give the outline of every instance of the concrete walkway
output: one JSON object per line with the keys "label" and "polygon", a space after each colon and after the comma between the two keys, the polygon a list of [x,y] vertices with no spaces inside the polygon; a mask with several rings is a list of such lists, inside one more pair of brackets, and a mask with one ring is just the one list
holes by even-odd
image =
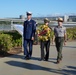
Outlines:
{"label": "concrete walkway", "polygon": [[34,46],[33,55],[32,59],[30,60],[25,60],[24,61],[23,56],[24,58],[23,53],[16,55],[8,57],[2,58],[0,58],[0,75],[76,75],[76,42],[68,42],[66,47],[63,48],[63,59],[61,63],[60,64],[56,64],[56,58],[57,54],[55,46],[51,46],[50,51],[50,57],[48,62],[44,61],[40,61],[40,49],[39,45]]}

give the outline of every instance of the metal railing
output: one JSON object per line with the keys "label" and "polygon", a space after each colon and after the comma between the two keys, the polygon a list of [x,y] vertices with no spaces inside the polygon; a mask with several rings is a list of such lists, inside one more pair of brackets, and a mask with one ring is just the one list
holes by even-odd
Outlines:
{"label": "metal railing", "polygon": [[14,30],[14,29],[13,25],[8,25],[0,24],[0,31],[9,31]]}
{"label": "metal railing", "polygon": [[[0,31],[10,31],[15,30],[14,25],[14,24],[7,25],[1,24],[0,25]],[[72,24],[68,23],[70,24],[66,23],[68,24],[62,24],[66,27],[70,27],[71,28],[72,27],[76,27],[76,24],[70,23]],[[57,26],[57,23],[51,24],[50,22],[50,26],[53,27]],[[20,24],[15,24],[18,25]]]}

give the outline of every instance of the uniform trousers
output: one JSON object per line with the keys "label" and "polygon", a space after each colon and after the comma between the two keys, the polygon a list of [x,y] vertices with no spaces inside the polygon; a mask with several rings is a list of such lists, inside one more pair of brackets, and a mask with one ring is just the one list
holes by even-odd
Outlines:
{"label": "uniform trousers", "polygon": [[57,56],[57,60],[63,59],[62,58],[62,51],[64,39],[64,37],[56,37],[55,40],[57,52],[58,53]]}
{"label": "uniform trousers", "polygon": [[[41,59],[43,59],[48,60],[49,56],[49,52],[50,44],[50,40],[46,41],[42,41],[40,42],[41,46]],[[45,51],[44,49],[45,47]]]}
{"label": "uniform trousers", "polygon": [[29,39],[25,39],[27,40],[24,40],[24,55],[28,56],[26,57],[31,57],[32,55],[33,43],[33,41]]}

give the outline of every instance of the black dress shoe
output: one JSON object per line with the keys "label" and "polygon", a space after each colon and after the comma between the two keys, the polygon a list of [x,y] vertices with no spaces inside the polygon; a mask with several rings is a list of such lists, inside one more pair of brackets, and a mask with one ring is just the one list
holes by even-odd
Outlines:
{"label": "black dress shoe", "polygon": [[44,61],[48,61],[48,58],[44,57]]}
{"label": "black dress shoe", "polygon": [[23,59],[26,59],[26,56],[24,56]]}
{"label": "black dress shoe", "polygon": [[28,60],[31,59],[27,56],[25,56],[24,59]]}
{"label": "black dress shoe", "polygon": [[48,59],[43,60],[46,61],[48,61]]}
{"label": "black dress shoe", "polygon": [[26,60],[29,60],[30,58],[31,57],[27,57]]}

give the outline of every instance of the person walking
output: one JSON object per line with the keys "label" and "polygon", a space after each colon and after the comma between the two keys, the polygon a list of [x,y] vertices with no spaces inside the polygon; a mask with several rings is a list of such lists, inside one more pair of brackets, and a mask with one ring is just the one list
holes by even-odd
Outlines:
{"label": "person walking", "polygon": [[[50,44],[50,40],[51,30],[49,26],[49,22],[50,22],[46,17],[44,20],[44,25],[39,26],[38,30],[37,31],[40,42],[41,54],[41,60],[43,60],[48,61],[49,57],[49,52]],[[45,47],[46,50],[44,50]]]}
{"label": "person walking", "polygon": [[62,18],[58,18],[57,23],[58,21],[58,27],[57,25],[54,29],[55,38],[55,42],[57,51],[57,63],[61,63],[60,62],[62,59],[62,52],[63,44],[66,45],[67,40],[66,29],[63,25],[62,22],[63,24],[63,19]]}
{"label": "person walking", "polygon": [[[34,20],[32,20],[32,13],[31,12],[28,12],[26,14],[27,15],[27,20],[25,21],[23,26],[24,26],[23,36],[24,36],[24,55],[25,55],[25,59],[27,59],[27,60],[31,58],[32,55],[32,49],[33,49],[33,41],[34,41],[35,31],[36,31],[36,22]],[[29,46],[29,47],[28,47]],[[29,48],[29,49],[28,49]]]}

